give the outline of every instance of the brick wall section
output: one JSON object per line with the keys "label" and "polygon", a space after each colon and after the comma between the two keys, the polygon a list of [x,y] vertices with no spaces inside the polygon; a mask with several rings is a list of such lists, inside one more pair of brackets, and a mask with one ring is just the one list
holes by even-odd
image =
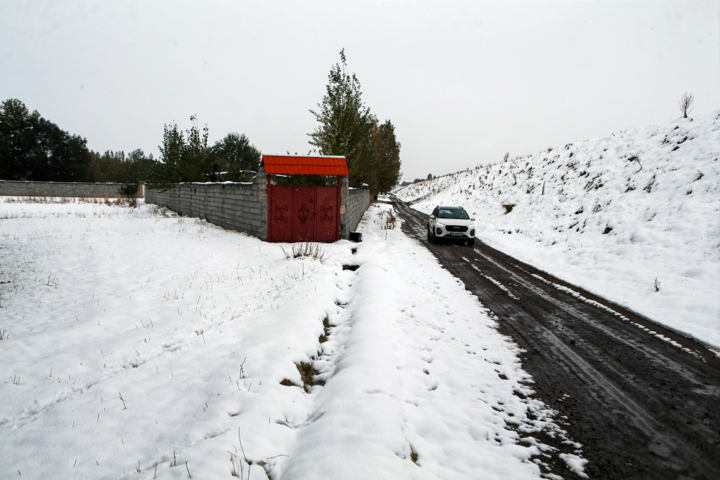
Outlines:
{"label": "brick wall section", "polygon": [[[0,180],[0,196],[17,196],[28,197],[32,196],[45,197],[105,197],[116,198],[123,184],[113,183],[92,183],[70,182],[43,182]],[[138,189],[138,197],[141,193],[141,189]]]}
{"label": "brick wall section", "polygon": [[349,189],[347,195],[345,221],[346,227],[345,231],[350,232],[356,229],[364,213],[370,205],[370,194],[369,190],[357,189]]}
{"label": "brick wall section", "polygon": [[263,240],[267,240],[267,178],[264,172],[259,172],[252,183],[190,183],[180,184],[165,192],[146,188],[145,195],[146,203],[166,207],[180,214],[204,219],[213,224],[226,228],[247,233]]}

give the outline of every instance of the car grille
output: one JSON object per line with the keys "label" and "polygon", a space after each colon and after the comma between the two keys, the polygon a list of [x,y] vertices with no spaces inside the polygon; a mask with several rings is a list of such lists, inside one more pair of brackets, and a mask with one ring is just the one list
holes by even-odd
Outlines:
{"label": "car grille", "polygon": [[466,232],[469,228],[465,226],[459,226],[449,225],[444,228],[449,232]]}

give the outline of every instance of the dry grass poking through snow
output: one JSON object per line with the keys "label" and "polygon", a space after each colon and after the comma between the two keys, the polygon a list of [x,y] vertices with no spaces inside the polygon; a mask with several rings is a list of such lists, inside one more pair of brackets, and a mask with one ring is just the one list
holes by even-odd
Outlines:
{"label": "dry grass poking through snow", "polygon": [[320,247],[319,243],[304,242],[300,243],[293,243],[291,249],[291,253],[288,253],[282,246],[281,248],[284,254],[287,259],[308,258],[314,259],[324,263],[327,259],[326,255]]}

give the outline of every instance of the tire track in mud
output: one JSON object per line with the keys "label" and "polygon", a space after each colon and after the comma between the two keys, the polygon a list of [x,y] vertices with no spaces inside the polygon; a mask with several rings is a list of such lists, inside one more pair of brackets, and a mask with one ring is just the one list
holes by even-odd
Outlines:
{"label": "tire track in mud", "polygon": [[720,359],[701,344],[665,328],[579,288],[566,283],[477,241],[475,247],[433,245],[426,241],[427,216],[393,198],[394,207],[403,219],[403,231],[426,245],[445,268],[456,276],[498,317],[498,331],[511,337],[525,351],[521,355],[524,369],[533,376],[536,396],[569,422],[564,427],[573,441],[583,444],[583,456],[590,461],[584,470],[590,478],[720,479]]}

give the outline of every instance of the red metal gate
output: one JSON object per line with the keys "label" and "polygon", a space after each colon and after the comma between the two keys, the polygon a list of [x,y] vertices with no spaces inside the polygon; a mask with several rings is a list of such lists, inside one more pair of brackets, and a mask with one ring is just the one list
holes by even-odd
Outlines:
{"label": "red metal gate", "polygon": [[315,188],[316,203],[315,230],[315,241],[320,242],[332,242],[339,239],[339,205],[340,201],[339,194],[339,189],[335,187],[319,186]]}
{"label": "red metal gate", "polygon": [[268,185],[268,242],[332,242],[339,239],[339,219],[340,187],[319,186],[315,187],[299,186],[278,186]]}
{"label": "red metal gate", "polygon": [[268,185],[268,241],[277,242],[292,242],[292,227],[293,209],[292,194],[293,186],[272,186]]}

